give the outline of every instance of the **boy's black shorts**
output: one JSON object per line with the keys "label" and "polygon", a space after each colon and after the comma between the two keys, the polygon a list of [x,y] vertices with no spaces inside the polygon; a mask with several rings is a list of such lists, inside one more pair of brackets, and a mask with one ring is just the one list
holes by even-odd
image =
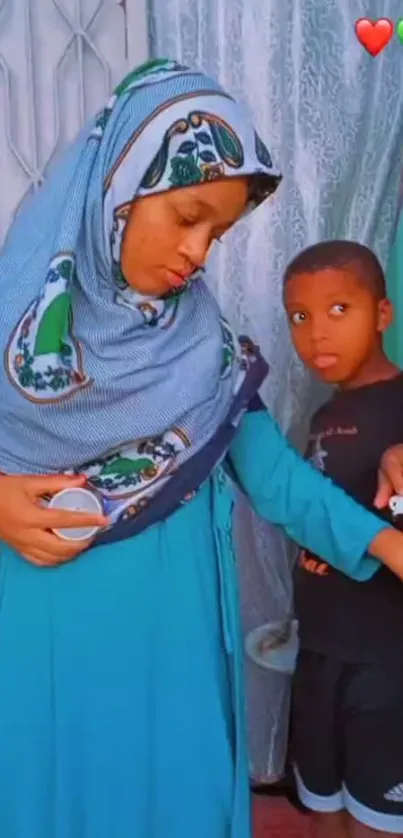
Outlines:
{"label": "boy's black shorts", "polygon": [[302,650],[298,657],[293,689],[292,734],[292,755],[300,800],[308,809],[323,813],[332,813],[346,809],[358,821],[376,830],[403,835],[403,662],[395,666],[372,664],[345,664],[326,656]]}

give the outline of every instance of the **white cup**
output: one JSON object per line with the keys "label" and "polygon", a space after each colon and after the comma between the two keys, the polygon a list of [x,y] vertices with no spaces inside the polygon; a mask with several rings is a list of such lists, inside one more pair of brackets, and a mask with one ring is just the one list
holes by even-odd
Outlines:
{"label": "white cup", "polygon": [[[103,509],[100,501],[94,493],[86,489],[80,488],[73,488],[60,491],[52,497],[48,505],[48,509],[53,509],[103,515]],[[78,527],[66,529],[52,530],[58,537],[65,540],[80,541],[91,539],[98,531],[99,527]]]}

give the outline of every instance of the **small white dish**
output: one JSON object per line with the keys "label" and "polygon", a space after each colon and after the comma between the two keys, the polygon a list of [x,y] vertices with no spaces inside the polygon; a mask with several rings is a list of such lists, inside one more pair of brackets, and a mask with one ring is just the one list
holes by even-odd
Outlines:
{"label": "small white dish", "polygon": [[294,673],[298,651],[298,620],[292,620],[289,624],[279,621],[267,623],[257,628],[248,634],[245,641],[245,651],[249,658],[257,665],[262,668],[289,675]]}

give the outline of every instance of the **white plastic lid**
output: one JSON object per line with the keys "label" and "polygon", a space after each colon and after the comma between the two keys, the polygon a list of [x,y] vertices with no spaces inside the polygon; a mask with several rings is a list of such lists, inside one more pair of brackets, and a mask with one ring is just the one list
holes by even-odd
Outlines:
{"label": "white plastic lid", "polygon": [[[103,514],[103,509],[101,503],[94,493],[86,489],[80,488],[64,489],[53,496],[48,505],[48,509],[54,509],[70,511],[85,512],[92,514]],[[93,537],[98,531],[100,527],[81,527],[83,528],[53,530],[56,535],[65,540],[72,540],[76,541],[87,540]]]}

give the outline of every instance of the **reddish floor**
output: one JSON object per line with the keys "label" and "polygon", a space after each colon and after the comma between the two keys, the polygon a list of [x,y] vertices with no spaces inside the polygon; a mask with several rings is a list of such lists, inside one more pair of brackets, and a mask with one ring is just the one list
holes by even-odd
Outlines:
{"label": "reddish floor", "polygon": [[310,833],[309,828],[309,817],[301,815],[286,802],[278,798],[266,798],[260,797],[255,799],[254,808],[254,838],[309,838]]}

